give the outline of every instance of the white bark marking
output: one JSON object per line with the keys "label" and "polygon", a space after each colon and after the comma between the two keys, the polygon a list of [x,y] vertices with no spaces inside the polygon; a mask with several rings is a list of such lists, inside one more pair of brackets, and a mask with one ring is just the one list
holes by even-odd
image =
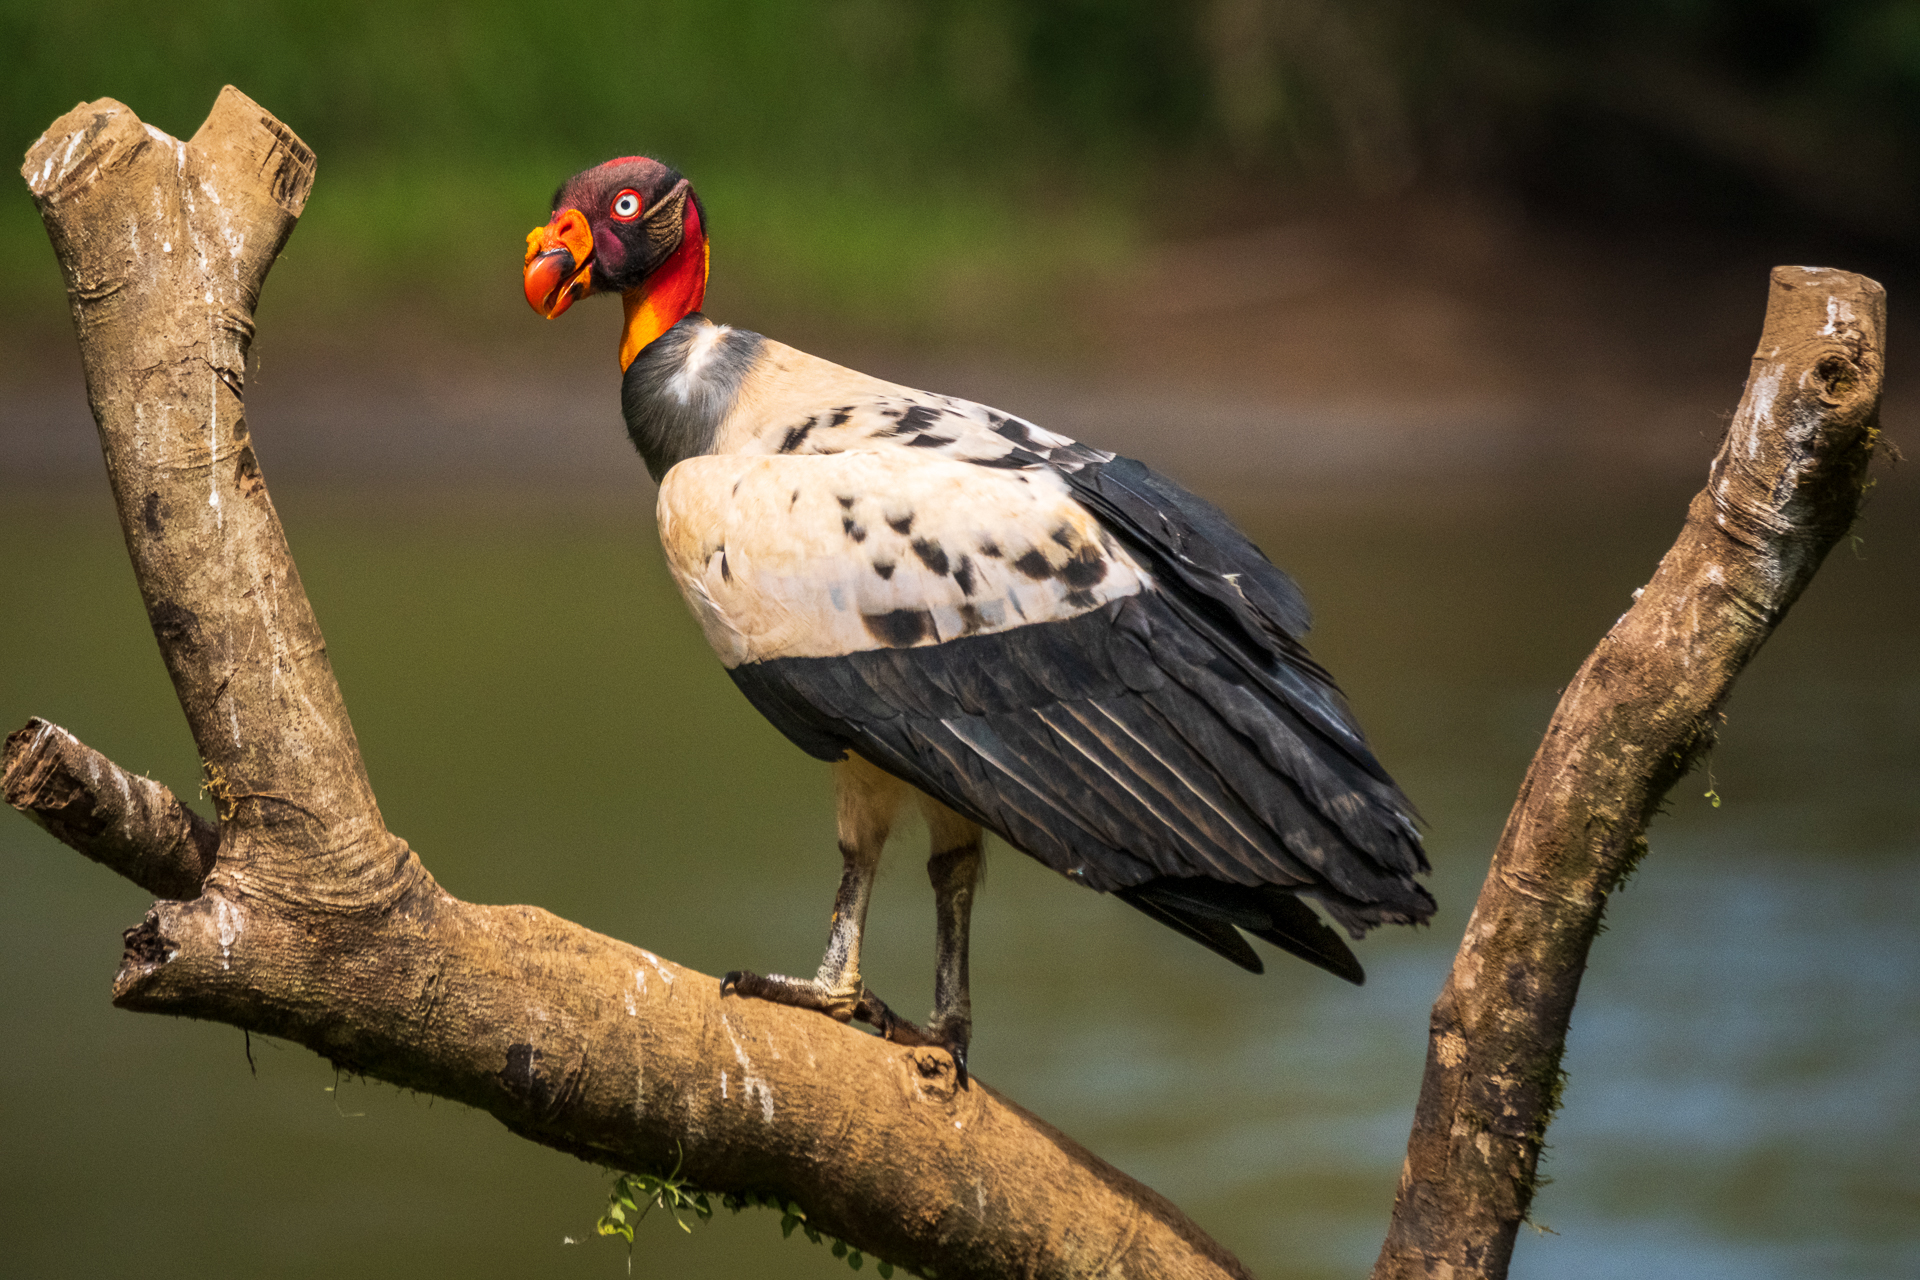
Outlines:
{"label": "white bark marking", "polygon": [[650,952],[642,950],[641,955],[654,969],[671,990],[673,982],[673,975],[663,967],[657,957]]}
{"label": "white bark marking", "polygon": [[231,968],[230,961],[231,947],[244,931],[244,919],[225,897],[215,897],[216,928],[221,948],[223,971]]}
{"label": "white bark marking", "polygon": [[[737,1062],[741,1069],[741,1084],[749,1100],[758,1094],[763,1118],[768,1123],[772,1122],[775,1112],[772,1090],[763,1077],[754,1074],[751,1062],[729,1019],[723,1013],[721,1019],[723,1028],[726,1032]],[[725,1097],[725,1074],[723,1070],[723,1097]]]}
{"label": "white bark marking", "polygon": [[1774,402],[1778,395],[1781,373],[1779,369],[1772,369],[1755,382],[1751,408],[1746,424],[1746,455],[1751,460],[1757,459],[1761,443],[1762,432],[1758,428],[1758,424],[1771,416]]}

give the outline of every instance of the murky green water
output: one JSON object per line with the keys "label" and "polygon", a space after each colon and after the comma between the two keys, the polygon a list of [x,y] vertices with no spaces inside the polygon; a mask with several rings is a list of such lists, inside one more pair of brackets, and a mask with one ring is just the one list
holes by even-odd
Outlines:
{"label": "murky green water", "polygon": [[[976,1072],[1167,1194],[1268,1278],[1364,1275],[1383,1232],[1420,1073],[1426,1018],[1515,787],[1560,686],[1671,540],[1687,491],[1601,496],[1562,476],[1497,501],[1332,503],[1287,520],[1243,502],[1236,513],[1304,583],[1321,616],[1315,649],[1343,679],[1381,754],[1428,816],[1441,913],[1431,930],[1369,939],[1361,991],[1294,963],[1257,979],[1003,848],[991,860],[975,938]],[[1514,1273],[1522,1277],[1886,1277],[1920,1270],[1920,509],[1889,484],[1859,559],[1844,546],[1741,686],[1712,763],[1718,810],[1687,779],[1596,949],[1569,1043],[1570,1085],[1536,1214],[1555,1234],[1524,1233]],[[621,504],[503,502],[472,492],[435,499],[279,494],[387,816],[452,892],[477,900],[534,902],[702,969],[803,969],[815,961],[837,872],[825,773],[758,720],[711,658],[659,567],[645,497]],[[13,1049],[0,1105],[0,1272],[10,1276],[624,1276],[620,1247],[588,1237],[606,1185],[602,1172],[510,1137],[487,1116],[335,1075],[307,1051],[254,1039],[252,1073],[238,1030],[116,1012],[105,1001],[122,930],[139,920],[145,896],[9,815],[0,815],[0,1019]],[[120,761],[193,795],[196,769],[103,494],[8,496],[0,504],[0,719],[46,714]],[[755,1212],[681,1233],[659,1220],[642,1229],[636,1276],[843,1275],[842,1265]],[[932,900],[911,843],[898,850],[875,907],[868,977],[899,1006],[931,1001]]]}

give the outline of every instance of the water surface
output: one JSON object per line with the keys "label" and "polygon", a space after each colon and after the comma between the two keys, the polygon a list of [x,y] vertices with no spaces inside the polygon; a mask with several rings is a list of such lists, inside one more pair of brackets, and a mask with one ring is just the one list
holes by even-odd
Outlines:
{"label": "water surface", "polygon": [[[1321,620],[1313,646],[1344,682],[1378,750],[1426,814],[1441,912],[1431,929],[1375,935],[1360,948],[1371,981],[1357,990],[1280,956],[1258,979],[1000,846],[992,853],[974,939],[977,1074],[1173,1198],[1267,1278],[1364,1275],[1383,1234],[1421,1069],[1427,1018],[1507,807],[1560,686],[1647,575],[1679,524],[1687,485],[1595,491],[1591,477],[1558,472],[1465,498],[1411,488],[1314,500],[1265,483],[1231,491],[1236,514],[1305,586]],[[1920,699],[1920,511],[1893,486],[1742,681],[1706,778],[1685,779],[1652,832],[1652,854],[1611,910],[1573,1020],[1567,1093],[1534,1216],[1551,1234],[1523,1233],[1515,1277],[1888,1277],[1920,1263]],[[453,893],[485,902],[532,902],[695,967],[805,970],[816,961],[837,874],[826,773],[757,718],[712,659],[658,564],[647,491],[581,499],[288,488],[276,492],[388,819]],[[621,1248],[589,1237],[607,1183],[602,1171],[513,1138],[486,1115],[335,1074],[303,1049],[228,1028],[117,1012],[106,1003],[120,937],[147,906],[142,893],[12,817],[0,821],[0,1018],[15,1047],[0,1104],[0,1273],[44,1278],[140,1271],[202,1276],[625,1275]],[[192,798],[196,768],[103,494],[85,489],[0,500],[0,707],[10,727],[38,713]],[[844,1275],[843,1265],[755,1212],[681,1233],[662,1220],[643,1228],[636,1276]],[[925,1008],[931,999],[932,905],[911,834],[897,842],[874,909],[868,978],[896,1005]]]}

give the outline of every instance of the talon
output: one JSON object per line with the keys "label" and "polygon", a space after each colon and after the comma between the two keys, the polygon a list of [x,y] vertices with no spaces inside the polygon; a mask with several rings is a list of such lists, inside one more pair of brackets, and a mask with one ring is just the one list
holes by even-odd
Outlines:
{"label": "talon", "polygon": [[853,1017],[876,1028],[884,1040],[893,1041],[898,1030],[907,1024],[901,1019],[876,995],[864,987],[854,1009]]}
{"label": "talon", "polygon": [[723,998],[728,995],[736,993],[742,980],[752,976],[749,972],[736,970],[727,972],[720,980],[720,992]]}

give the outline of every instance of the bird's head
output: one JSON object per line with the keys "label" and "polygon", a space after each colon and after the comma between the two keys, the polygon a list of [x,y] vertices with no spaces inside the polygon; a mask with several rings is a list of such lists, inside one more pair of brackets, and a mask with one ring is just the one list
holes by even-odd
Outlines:
{"label": "bird's head", "polygon": [[645,346],[703,304],[708,272],[708,245],[700,203],[686,179],[674,169],[645,156],[615,159],[573,176],[557,192],[550,221],[527,234],[524,285],[527,300],[543,317],[556,318],[579,298],[591,293],[620,292],[626,301],[626,323],[619,356],[624,370]]}

